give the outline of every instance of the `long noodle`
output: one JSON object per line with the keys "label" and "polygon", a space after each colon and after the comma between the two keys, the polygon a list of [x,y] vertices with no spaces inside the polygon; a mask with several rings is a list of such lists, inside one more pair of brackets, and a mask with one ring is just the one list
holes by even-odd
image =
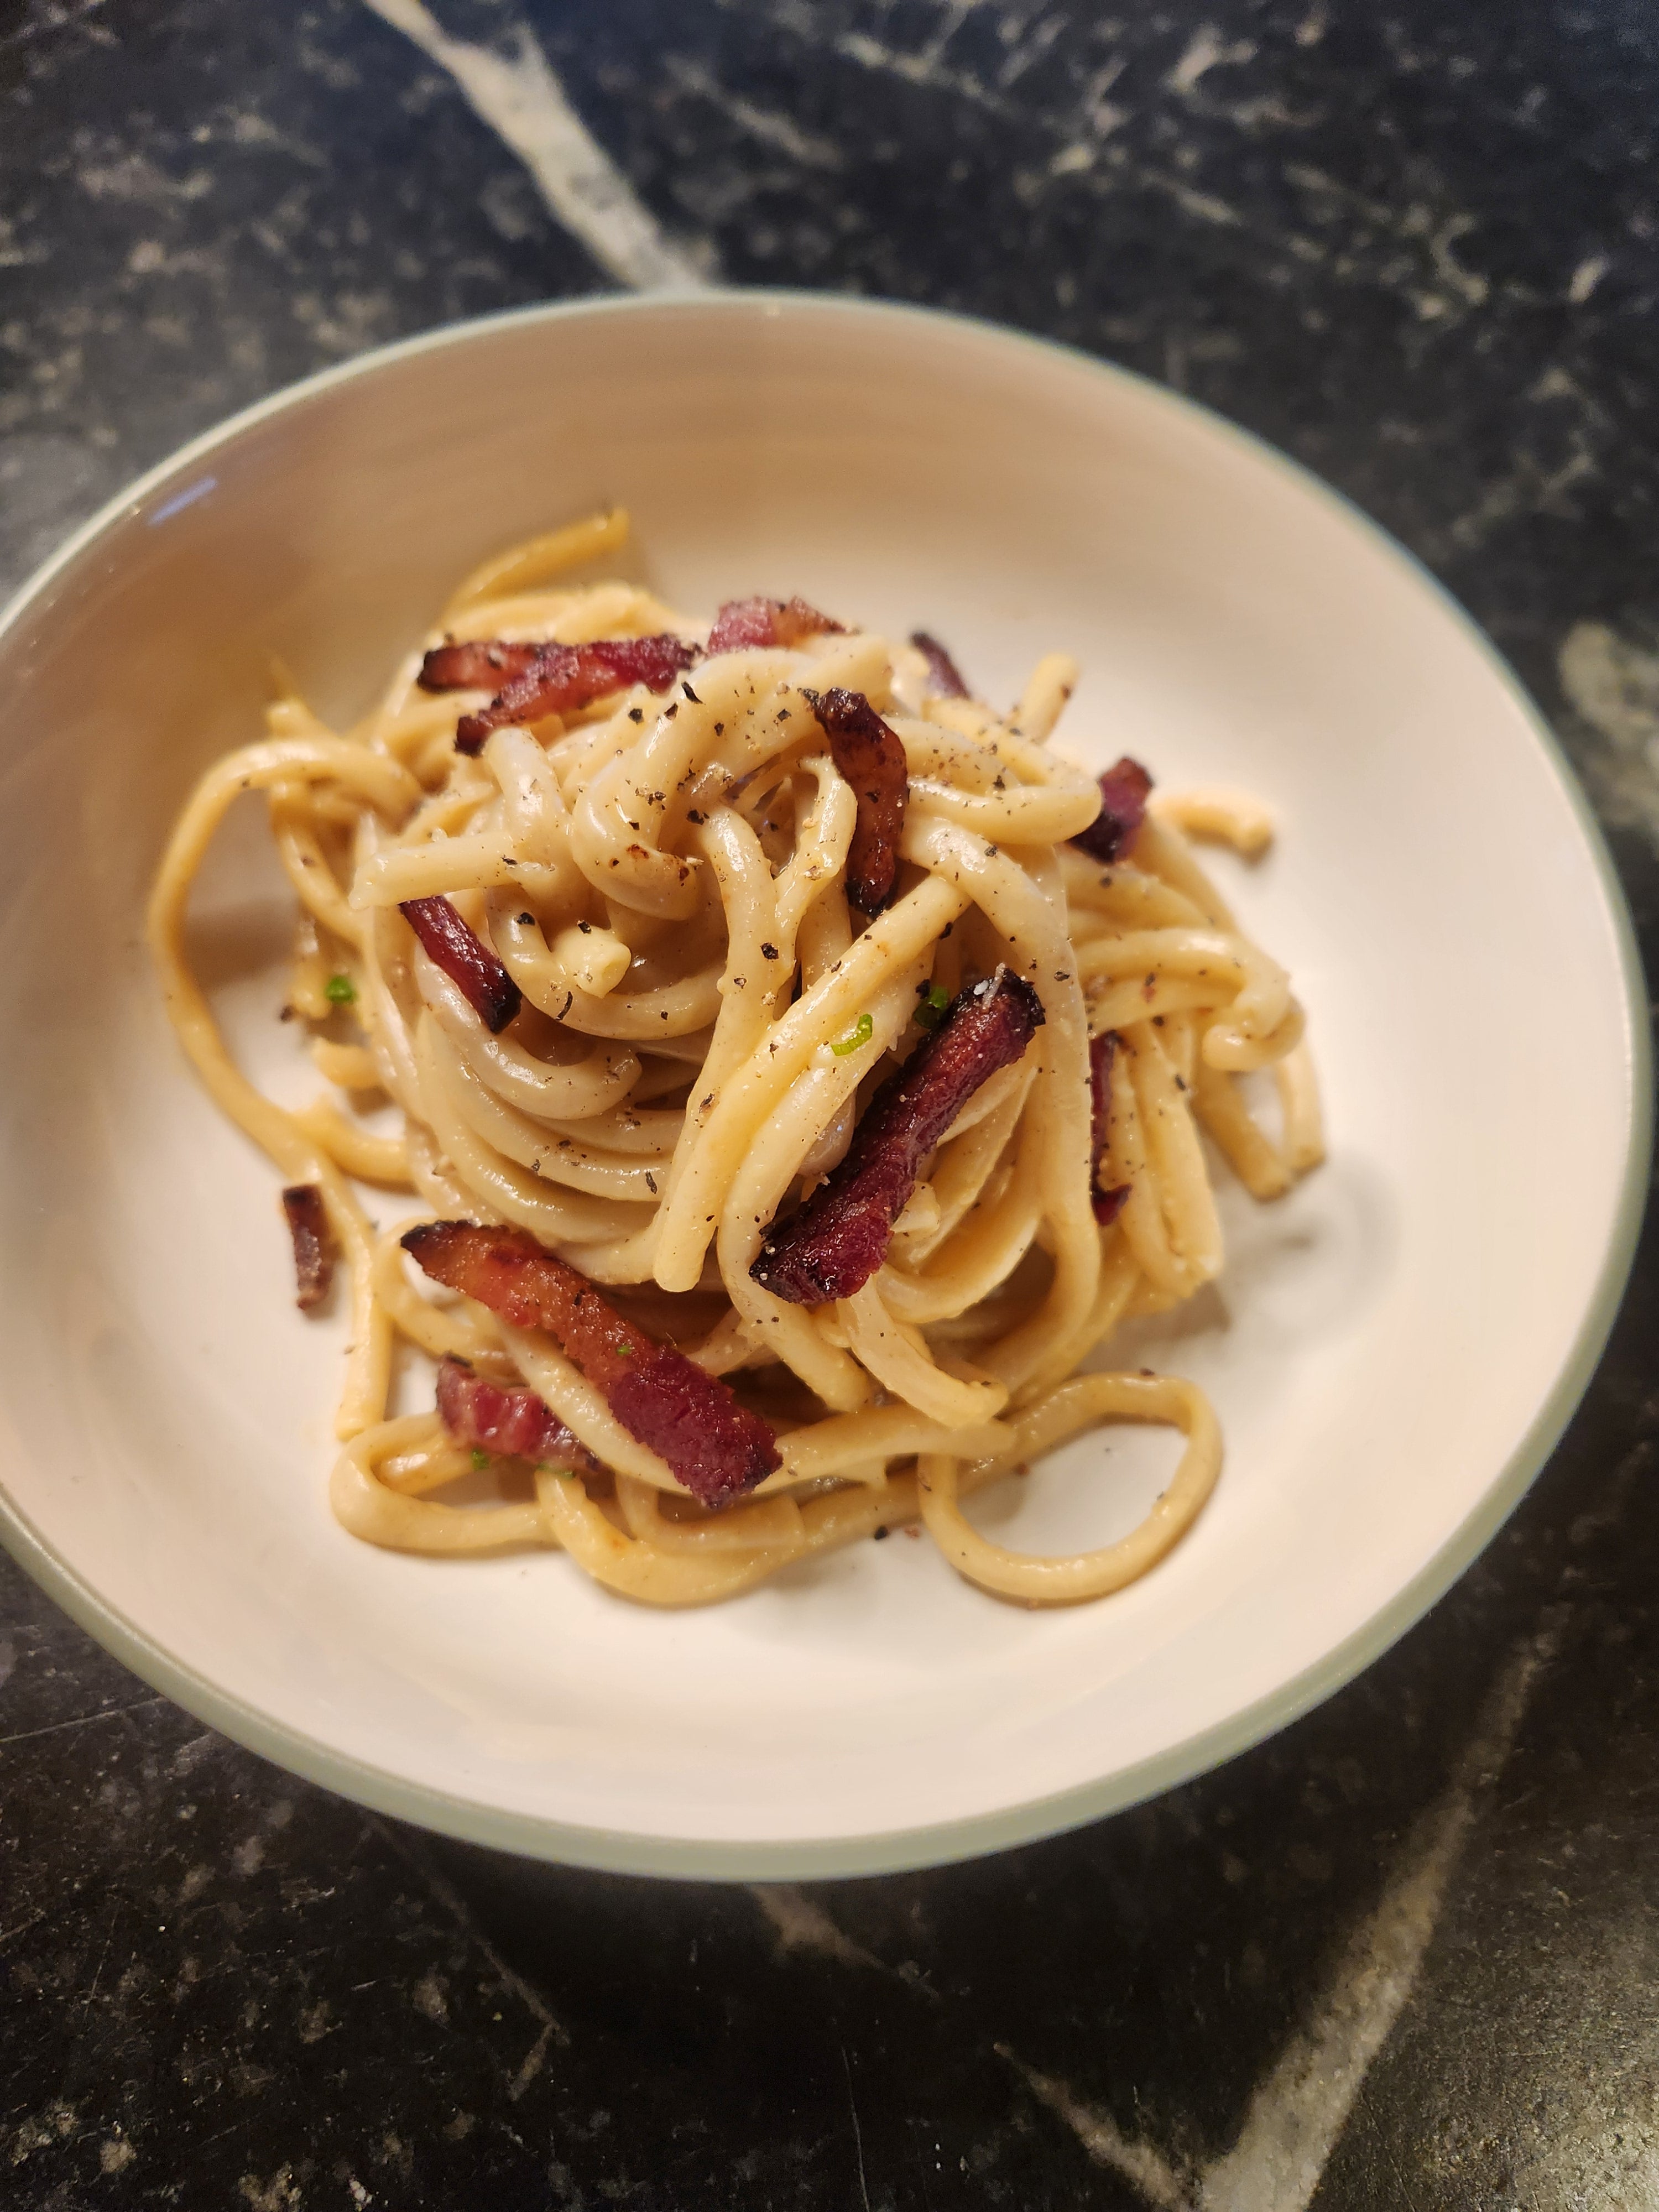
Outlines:
{"label": "long noodle", "polygon": [[[1190,1381],[1079,1370],[1125,1317],[1191,1297],[1224,1263],[1205,1137],[1255,1198],[1274,1199],[1323,1157],[1317,1090],[1288,976],[1245,935],[1192,854],[1189,836],[1262,851],[1272,817],[1248,794],[1159,792],[1129,857],[1104,867],[1069,842],[1096,813],[1093,781],[1048,745],[1078,675],[1063,654],[1040,661],[1014,710],[931,695],[922,654],[866,633],[822,633],[799,645],[714,654],[672,702],[638,688],[456,752],[455,722],[488,695],[421,690],[415,653],[357,728],[331,731],[297,697],[274,702],[264,736],[209,769],[174,830],[149,905],[149,939],[173,1026],[210,1094],[292,1182],[316,1183],[349,1279],[353,1322],[331,1502],[343,1527],[374,1545],[441,1554],[552,1546],[611,1590],[654,1604],[698,1604],[738,1593],[793,1561],[919,1519],[954,1567],[988,1591],[1031,1605],[1097,1598],[1143,1573],[1182,1538],[1217,1482],[1223,1451],[1213,1411]],[[359,1182],[413,1192],[431,1214],[522,1225],[768,1416],[783,1462],[750,1498],[711,1513],[628,1432],[554,1340],[433,1294],[362,1211]],[[987,1082],[939,1146],[876,1273],[856,1296],[815,1310],[781,1302],[750,1277],[767,1224],[840,1159],[869,1091],[917,1045],[916,1012],[1002,962],[1035,986],[1045,1018],[1022,1063]],[[264,793],[276,846],[303,911],[289,1007],[308,1020],[323,1096],[295,1113],[261,1095],[234,1065],[185,955],[185,907],[204,852],[235,799]],[[960,1499],[1080,1431],[1109,1419],[1173,1423],[1187,1439],[1179,1470],[1146,1520],[1121,1543],[1060,1559],[1013,1553],[977,1533]],[[434,637],[577,642],[700,630],[630,585],[554,580],[625,542],[627,517],[611,513],[510,549],[464,580]],[[911,777],[897,897],[871,922],[849,908],[844,875],[857,810],[804,696],[836,685],[863,690],[901,738]],[[399,1347],[538,1391],[606,1471],[490,1460],[457,1446],[434,1414],[392,1414]],[[442,894],[498,955],[525,995],[520,1016],[498,1036],[415,941],[398,903]],[[1091,1152],[1090,1039],[1118,1037],[1099,1180]],[[1263,1125],[1241,1085],[1265,1068],[1277,1083],[1279,1133]],[[1091,1206],[1096,1187],[1128,1194],[1103,1229]],[[396,1132],[363,1118],[391,1105]]]}

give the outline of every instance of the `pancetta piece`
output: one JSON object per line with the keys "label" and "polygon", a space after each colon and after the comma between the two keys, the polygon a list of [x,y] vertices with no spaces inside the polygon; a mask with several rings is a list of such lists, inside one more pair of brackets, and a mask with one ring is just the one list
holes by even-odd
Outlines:
{"label": "pancetta piece", "polygon": [[[572,646],[552,644],[539,647],[505,684],[484,709],[459,718],[455,748],[464,753],[476,756],[494,728],[529,725],[550,714],[573,713],[611,692],[638,683],[654,693],[662,691],[697,659],[699,649],[670,633],[640,638],[605,640]],[[506,646],[495,648],[514,655],[522,649]]]}
{"label": "pancetta piece", "polygon": [[436,895],[400,902],[399,910],[410,925],[432,961],[458,986],[491,1033],[497,1033],[515,1018],[521,1003],[521,993],[495,952],[477,936],[447,897]]}
{"label": "pancetta piece", "polygon": [[1132,846],[1145,818],[1146,799],[1153,785],[1149,771],[1126,755],[1099,777],[1102,810],[1092,823],[1070,841],[1102,863],[1110,864],[1124,855]]}
{"label": "pancetta piece", "polygon": [[711,655],[740,648],[794,646],[806,636],[825,633],[842,634],[845,626],[817,611],[798,596],[785,602],[761,596],[726,602],[719,608],[705,650]]}
{"label": "pancetta piece", "polygon": [[772,1227],[750,1272],[757,1284],[789,1303],[815,1307],[855,1293],[870,1279],[885,1258],[893,1224],[912,1197],[921,1170],[974,1093],[991,1075],[1018,1060],[1045,1018],[1038,994],[1030,984],[1002,966],[993,975],[958,994],[940,1027],[876,1094],[855,1130],[846,1158],[796,1215]]}
{"label": "pancetta piece", "polygon": [[856,799],[856,817],[846,866],[847,892],[866,915],[875,915],[889,903],[896,889],[900,846],[908,793],[908,766],[902,743],[861,692],[837,688],[821,693],[804,692],[830,742],[836,768],[852,787]]}
{"label": "pancetta piece", "polygon": [[495,694],[507,683],[523,674],[545,648],[541,643],[493,640],[450,642],[426,653],[416,681],[421,688],[434,694],[458,689],[484,690]]}
{"label": "pancetta piece", "polygon": [[916,631],[909,638],[910,645],[921,653],[927,665],[929,678],[929,690],[932,695],[947,697],[969,697],[970,694],[948,650],[929,633]]}
{"label": "pancetta piece", "polygon": [[436,1389],[436,1407],[447,1431],[459,1443],[495,1454],[521,1456],[533,1462],[598,1472],[599,1464],[538,1394],[526,1387],[503,1388],[488,1382],[459,1360],[448,1357],[440,1365]]}
{"label": "pancetta piece", "polygon": [[514,1325],[546,1330],[604,1396],[612,1413],[629,1434],[663,1459],[684,1487],[706,1504],[720,1505],[751,1489],[781,1464],[774,1432],[765,1420],[739,1403],[726,1383],[624,1320],[591,1282],[568,1264],[549,1254],[525,1230],[442,1221],[418,1226],[404,1235],[402,1244],[433,1279],[483,1304]]}
{"label": "pancetta piece", "polygon": [[297,1285],[296,1303],[302,1310],[309,1311],[325,1301],[331,1282],[335,1257],[335,1245],[319,1185],[309,1183],[284,1188],[281,1200],[292,1240]]}

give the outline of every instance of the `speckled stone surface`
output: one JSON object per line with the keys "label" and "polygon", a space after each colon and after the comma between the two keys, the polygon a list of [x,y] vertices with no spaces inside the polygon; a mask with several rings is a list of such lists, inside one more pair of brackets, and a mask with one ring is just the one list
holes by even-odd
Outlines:
{"label": "speckled stone surface", "polygon": [[[9,2208],[637,2208],[639,2212],[1041,2212],[1151,2205],[1216,2212],[1627,2212],[1659,2203],[1659,1261],[1650,1237],[1610,1353],[1556,1458],[1489,1554],[1386,1660],[1297,1728],[1201,1782],[1082,1833],[974,1865],[905,1877],[769,1893],[647,1884],[534,1867],[404,1830],[281,1775],[144,1689],[0,1564],[0,2205]],[[1152,9],[908,0],[439,0],[442,33],[521,73],[544,61],[682,260],[714,279],[797,283],[949,304],[1064,338],[1167,380],[1287,447],[1395,530],[1478,616],[1556,720],[1608,830],[1650,958],[1659,921],[1659,17],[1650,6],[1178,0]],[[257,10],[222,0],[0,0],[0,580],[13,583],[127,477],[230,410],[313,368],[441,320],[615,281],[459,85],[454,55],[410,0]]]}

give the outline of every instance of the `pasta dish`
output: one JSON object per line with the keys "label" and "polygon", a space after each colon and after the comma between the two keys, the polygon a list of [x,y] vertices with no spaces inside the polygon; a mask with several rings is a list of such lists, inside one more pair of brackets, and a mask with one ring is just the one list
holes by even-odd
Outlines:
{"label": "pasta dish", "polygon": [[[982,702],[933,638],[885,639],[794,599],[730,600],[709,625],[685,620],[634,583],[563,580],[622,549],[627,518],[616,513],[515,547],[474,573],[362,722],[337,732],[294,695],[274,701],[264,736],[210,768],[178,820],[150,901],[149,938],[173,1024],[209,1091],[280,1170],[301,1306],[321,1304],[337,1267],[351,1316],[331,1503],[345,1528],[374,1544],[432,1554],[556,1546],[611,1591],[664,1606],[726,1598],[807,1555],[919,1522],[959,1571],[988,1591],[1033,1605],[1097,1598],[1140,1576],[1178,1540],[1211,1494],[1222,1462],[1216,1416],[1190,1381],[1098,1366],[1118,1324],[1188,1299],[1223,1266],[1211,1158],[1268,1200],[1322,1158],[1318,1095],[1287,975],[1243,932],[1191,851],[1207,838],[1255,855],[1272,836],[1264,808],[1231,791],[1166,793],[1128,757],[1097,778],[1049,744],[1079,672],[1062,653],[1040,659],[1012,712]],[[303,916],[287,1000],[326,1089],[297,1112],[265,1097],[232,1060],[185,954],[191,884],[225,812],[257,791]],[[961,1501],[1085,1429],[1115,1420],[1172,1425],[1184,1437],[1178,1468],[1145,1520],[1121,1542],[1060,1558],[1018,1554],[980,1533]],[[362,1186],[414,1194],[416,1213],[377,1227]],[[1277,1096],[1265,1125],[1250,1079]]]}

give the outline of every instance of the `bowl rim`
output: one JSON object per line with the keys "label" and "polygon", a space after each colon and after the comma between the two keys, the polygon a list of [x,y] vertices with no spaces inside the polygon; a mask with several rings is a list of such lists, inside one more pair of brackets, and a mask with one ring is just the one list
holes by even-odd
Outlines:
{"label": "bowl rim", "polygon": [[421,331],[288,384],[191,439],[121,489],[42,562],[0,609],[1,643],[108,530],[136,516],[155,492],[258,426],[336,387],[407,360],[513,330],[571,320],[662,316],[819,317],[871,326],[928,324],[970,343],[1064,362],[1129,391],[1139,404],[1204,427],[1311,496],[1410,574],[1473,647],[1532,736],[1588,846],[1614,941],[1624,993],[1628,1132],[1614,1216],[1593,1288],[1568,1352],[1524,1434],[1465,1518],[1395,1596],[1315,1662],[1238,1711],[1115,1772],[988,1812],[836,1838],[708,1841],[579,1824],[489,1806],[342,1751],[217,1685],[100,1596],[0,1487],[0,1543],[65,1613],[141,1680],[248,1750],[371,1809],[459,1839],[553,1863],[634,1875],[746,1881],[871,1875],[951,1863],[1055,1835],[1135,1805],[1248,1751],[1335,1693],[1415,1625],[1492,1539],[1545,1465],[1591,1382],[1624,1297],[1644,1218],[1653,1139],[1652,1065],[1646,987],[1630,909],[1601,829],[1555,733],[1513,669],[1469,613],[1421,561],[1355,502],[1288,454],[1207,406],[1079,348],[951,309],[779,288],[714,288],[706,291],[591,296],[500,311]]}

